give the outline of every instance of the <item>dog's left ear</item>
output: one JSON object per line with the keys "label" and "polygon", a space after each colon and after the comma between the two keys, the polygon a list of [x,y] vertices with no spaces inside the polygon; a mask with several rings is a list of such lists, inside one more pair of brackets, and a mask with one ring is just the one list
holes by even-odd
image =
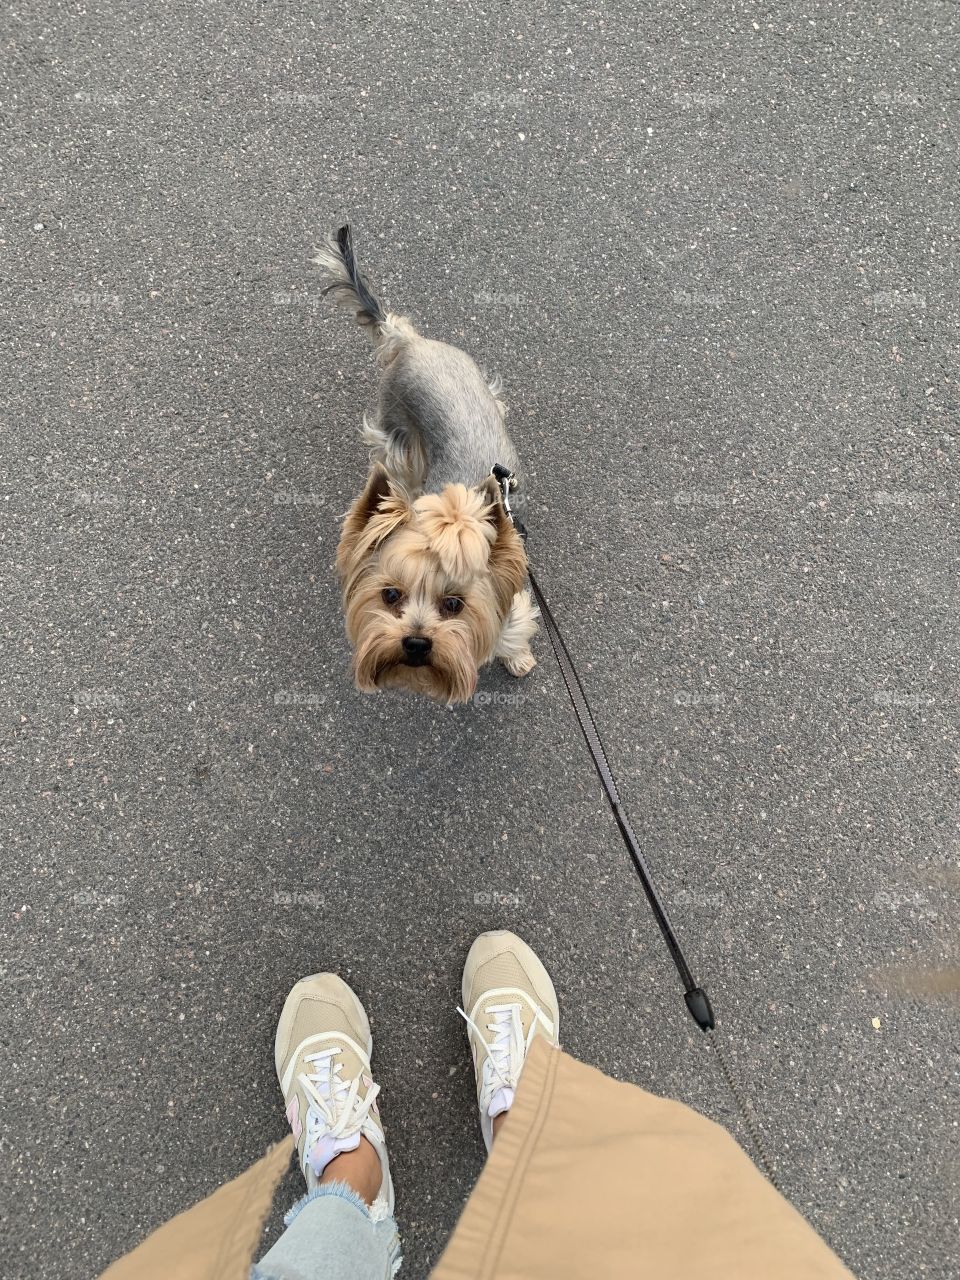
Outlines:
{"label": "dog's left ear", "polygon": [[504,508],[499,484],[491,474],[481,487],[489,505],[485,515],[495,529],[495,539],[490,549],[489,566],[498,602],[500,613],[504,616],[508,613],[515,595],[522,589],[527,573],[527,561],[523,542]]}

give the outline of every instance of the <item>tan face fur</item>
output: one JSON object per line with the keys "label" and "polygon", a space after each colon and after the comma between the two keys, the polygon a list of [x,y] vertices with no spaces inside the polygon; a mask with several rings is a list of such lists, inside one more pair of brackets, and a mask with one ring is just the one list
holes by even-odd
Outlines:
{"label": "tan face fur", "polygon": [[353,649],[353,672],[358,689],[369,692],[384,688],[404,688],[447,703],[468,701],[476,688],[478,668],[492,657],[502,625],[527,572],[523,544],[503,510],[494,479],[475,490],[452,484],[438,494],[427,494],[411,502],[391,485],[387,472],[377,463],[343,523],[337,559],[343,590],[347,634]]}

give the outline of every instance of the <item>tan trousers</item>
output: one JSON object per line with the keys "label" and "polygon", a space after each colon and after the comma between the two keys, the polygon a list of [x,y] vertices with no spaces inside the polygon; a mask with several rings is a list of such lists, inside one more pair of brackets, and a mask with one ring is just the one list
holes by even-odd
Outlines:
{"label": "tan trousers", "polygon": [[[683,1105],[609,1079],[537,1038],[530,1048],[513,1107],[431,1280],[850,1280],[851,1275],[819,1237],[766,1180],[725,1130]],[[102,1280],[245,1280],[275,1188],[288,1164],[292,1144],[289,1137],[234,1181],[157,1230],[141,1246],[106,1270]]]}
{"label": "tan trousers", "polygon": [[531,1046],[513,1106],[432,1280],[718,1280],[852,1280],[850,1273],[796,1211],[774,1189],[724,1129],[683,1105],[612,1080],[538,1039]]}

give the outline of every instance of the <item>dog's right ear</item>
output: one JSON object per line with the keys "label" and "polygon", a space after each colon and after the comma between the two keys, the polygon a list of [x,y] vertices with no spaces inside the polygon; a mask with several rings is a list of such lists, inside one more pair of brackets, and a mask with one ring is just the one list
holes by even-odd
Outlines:
{"label": "dog's right ear", "polygon": [[351,561],[358,555],[365,555],[396,529],[410,520],[412,513],[405,497],[394,490],[387,470],[379,463],[375,463],[371,469],[364,490],[353,503],[344,520],[337,555],[337,564],[342,576],[347,572]]}

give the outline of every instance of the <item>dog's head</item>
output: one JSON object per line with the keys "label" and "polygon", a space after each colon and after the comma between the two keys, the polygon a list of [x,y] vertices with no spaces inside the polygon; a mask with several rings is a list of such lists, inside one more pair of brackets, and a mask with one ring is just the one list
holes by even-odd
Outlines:
{"label": "dog's head", "polygon": [[477,489],[455,484],[412,501],[392,485],[385,469],[377,463],[344,521],[337,556],[356,685],[362,692],[397,686],[449,703],[469,700],[476,687],[478,667],[491,658],[501,627],[527,572],[523,543],[504,511],[496,481],[492,477]]}

